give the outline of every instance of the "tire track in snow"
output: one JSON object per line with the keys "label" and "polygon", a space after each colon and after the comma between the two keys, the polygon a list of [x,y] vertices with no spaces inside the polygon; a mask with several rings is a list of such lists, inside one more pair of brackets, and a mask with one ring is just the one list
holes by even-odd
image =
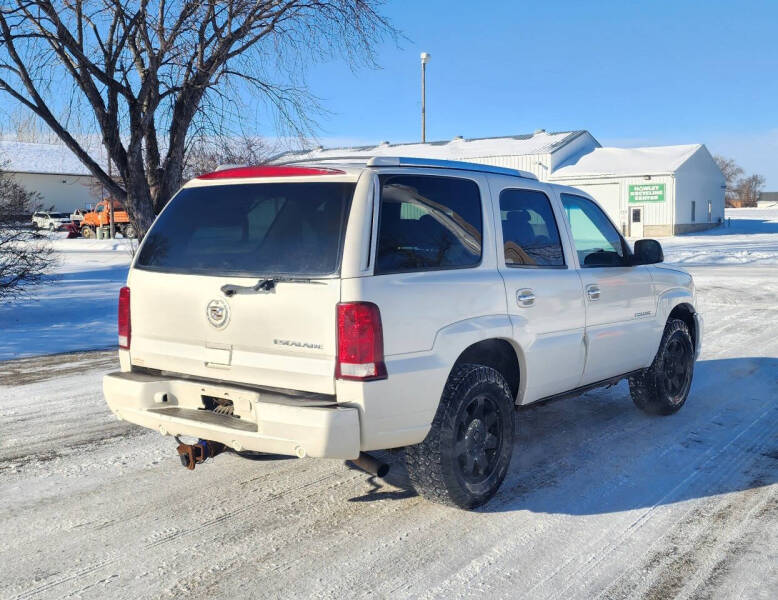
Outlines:
{"label": "tire track in snow", "polygon": [[[521,547],[531,542],[532,538],[513,539],[507,543],[501,542],[491,550],[473,560],[469,565],[452,577],[457,582],[456,589],[468,589],[475,578],[484,578],[484,566],[505,564],[505,556],[521,556]],[[525,593],[530,594],[545,584],[549,584],[555,578],[570,581],[578,572],[580,566],[570,574],[564,570],[581,559],[586,553],[582,548],[576,547],[576,552],[565,560],[549,574],[528,589],[525,588]],[[656,507],[698,476],[694,470],[689,476],[678,484],[651,507],[650,511],[641,516],[637,521],[631,521],[621,530],[621,534],[634,532],[636,526],[651,518]],[[698,424],[720,420],[727,412],[731,411],[731,405],[736,403],[738,399],[731,399],[715,414],[703,413],[692,423],[686,424],[677,439],[682,440],[686,438],[689,430],[699,430]],[[586,547],[598,548],[597,552],[589,552],[590,556],[595,557],[605,543],[608,553],[613,549],[605,542],[614,535],[612,526],[591,540],[587,540]],[[423,597],[429,598],[435,597],[442,593],[451,593],[451,585],[444,585],[443,587],[434,589]],[[717,382],[710,382],[697,391],[694,396],[700,396],[707,391],[716,389]],[[627,437],[632,436],[643,440],[645,436],[637,436],[635,431],[622,432]],[[747,428],[735,437],[730,439],[726,446],[727,447],[747,431]],[[608,447],[612,439],[600,439],[600,446]],[[769,414],[769,410],[760,415],[749,427]],[[603,482],[592,482],[591,488],[597,489]],[[599,498],[595,496],[588,503],[596,503]],[[644,431],[650,429],[652,424],[640,429]],[[550,593],[546,592],[540,596],[548,597]],[[588,497],[585,490],[582,497]],[[582,510],[586,507],[578,506]],[[645,449],[650,453],[650,448]],[[690,402],[695,401],[691,397]],[[773,429],[776,423],[772,423]]]}

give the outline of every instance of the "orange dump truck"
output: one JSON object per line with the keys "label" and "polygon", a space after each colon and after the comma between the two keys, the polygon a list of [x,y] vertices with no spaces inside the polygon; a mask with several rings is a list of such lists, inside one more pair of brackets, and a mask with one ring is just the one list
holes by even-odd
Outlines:
{"label": "orange dump truck", "polygon": [[[110,225],[110,209],[109,200],[103,200],[97,203],[93,211],[86,213],[81,223],[81,235],[86,238],[92,238],[96,236],[97,227],[106,227]],[[123,205],[119,201],[113,200],[114,216],[114,220],[117,233],[121,233],[123,237],[130,238],[136,237],[136,232]]]}

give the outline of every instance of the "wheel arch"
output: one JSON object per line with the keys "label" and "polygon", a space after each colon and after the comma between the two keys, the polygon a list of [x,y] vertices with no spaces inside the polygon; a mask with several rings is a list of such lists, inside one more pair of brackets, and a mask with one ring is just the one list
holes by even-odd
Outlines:
{"label": "wheel arch", "polygon": [[491,367],[498,371],[505,377],[515,402],[519,396],[519,392],[523,383],[522,354],[512,341],[504,338],[487,338],[471,344],[460,353],[449,374],[453,373],[462,363],[476,363]]}
{"label": "wheel arch", "polygon": [[685,323],[689,331],[695,352],[699,344],[699,334],[697,322],[695,315],[696,312],[693,306],[688,302],[679,302],[673,306],[666,320],[673,319],[679,319]]}

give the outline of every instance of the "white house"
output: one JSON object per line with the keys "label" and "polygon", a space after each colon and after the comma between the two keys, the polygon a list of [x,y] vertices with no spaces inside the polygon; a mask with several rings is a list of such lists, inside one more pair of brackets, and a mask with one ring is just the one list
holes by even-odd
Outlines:
{"label": "white house", "polygon": [[539,129],[533,134],[490,138],[464,139],[460,137],[447,141],[426,143],[392,144],[385,142],[376,146],[325,149],[320,147],[309,151],[284,153],[273,160],[278,163],[305,160],[331,160],[378,156],[401,156],[461,160],[518,169],[532,173],[541,181],[552,181],[578,187],[594,196],[625,234],[633,237],[670,235],[716,226],[724,215],[724,178],[704,145],[694,145],[645,148],[604,148],[588,131],[548,132]]}
{"label": "white house", "polygon": [[13,174],[16,181],[28,190],[37,192],[42,197],[41,204],[44,209],[52,208],[58,212],[68,212],[95,204],[99,199],[100,189],[96,180],[74,154],[63,145],[53,144],[31,143],[12,141],[0,141],[0,169]]}
{"label": "white house", "polygon": [[635,238],[670,235],[707,229],[723,222],[725,180],[713,158],[703,144],[634,148],[598,148],[574,161],[555,170],[548,179],[557,183],[574,186],[587,192],[593,196],[625,234]]}

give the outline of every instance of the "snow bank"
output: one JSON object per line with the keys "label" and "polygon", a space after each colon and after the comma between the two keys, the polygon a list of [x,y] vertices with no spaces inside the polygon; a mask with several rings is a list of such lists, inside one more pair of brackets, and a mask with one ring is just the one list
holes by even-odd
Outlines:
{"label": "snow bank", "polygon": [[778,208],[766,209],[744,208],[742,209],[726,209],[725,214],[731,224],[702,232],[661,239],[666,262],[684,265],[709,265],[713,264],[726,265],[751,264],[778,265]]}

